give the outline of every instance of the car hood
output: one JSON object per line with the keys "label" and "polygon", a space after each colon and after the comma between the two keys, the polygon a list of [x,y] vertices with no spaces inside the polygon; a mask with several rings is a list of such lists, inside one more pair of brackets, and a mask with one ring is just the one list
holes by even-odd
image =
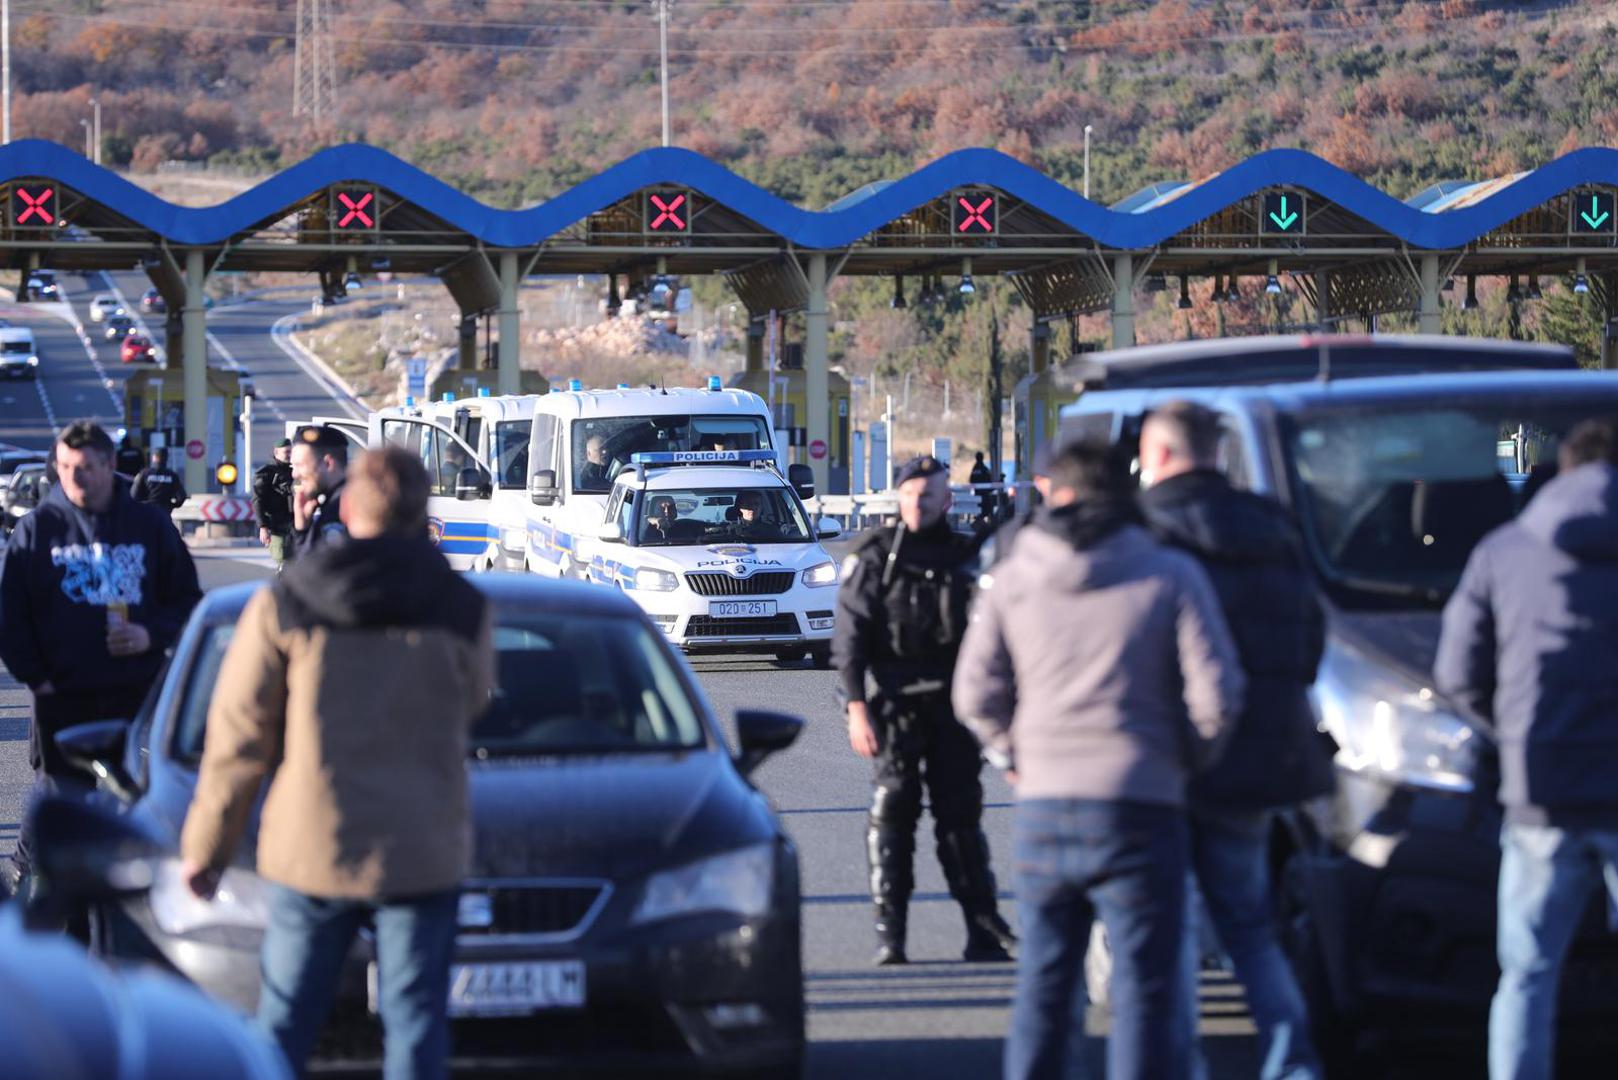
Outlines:
{"label": "car hood", "polygon": [[753,544],[745,542],[723,542],[662,547],[649,546],[626,549],[625,561],[677,572],[694,571],[718,572],[746,576],[752,573],[785,570],[799,571],[833,560],[817,542]]}
{"label": "car hood", "polygon": [[1381,612],[1348,612],[1333,612],[1330,624],[1330,633],[1382,666],[1395,670],[1421,686],[1430,686],[1442,615],[1435,611]]}

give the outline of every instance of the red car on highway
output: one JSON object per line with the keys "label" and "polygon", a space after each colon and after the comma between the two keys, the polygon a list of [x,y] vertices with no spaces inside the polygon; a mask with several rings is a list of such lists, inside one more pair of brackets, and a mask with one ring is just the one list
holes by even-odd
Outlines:
{"label": "red car on highway", "polygon": [[139,334],[130,334],[123,339],[120,351],[122,363],[155,362],[156,358],[151,340]]}

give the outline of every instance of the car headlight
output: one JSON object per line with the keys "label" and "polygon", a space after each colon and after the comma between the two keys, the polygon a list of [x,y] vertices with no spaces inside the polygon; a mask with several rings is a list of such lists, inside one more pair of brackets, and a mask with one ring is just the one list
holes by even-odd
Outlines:
{"label": "car headlight", "polygon": [[675,574],[659,569],[643,567],[635,569],[631,585],[635,590],[648,591],[671,591],[677,588],[678,580]]}
{"label": "car headlight", "polygon": [[1380,775],[1397,783],[1455,793],[1472,792],[1481,734],[1471,723],[1449,710],[1428,687],[1415,685],[1351,650],[1333,646],[1327,652],[1314,690],[1323,729],[1339,743],[1336,764],[1347,771]]}
{"label": "car headlight", "polygon": [[39,359],[37,355],[30,355],[27,359],[28,366],[38,367]]}
{"label": "car headlight", "polygon": [[828,561],[806,569],[801,575],[803,584],[812,587],[821,587],[837,585],[839,577],[836,564]]}
{"label": "car headlight", "polygon": [[651,876],[647,881],[643,895],[631,919],[632,924],[642,924],[665,919],[704,913],[728,913],[750,918],[762,916],[769,910],[773,883],[775,853],[773,844],[763,843],[711,857]]}
{"label": "car headlight", "polygon": [[227,868],[212,900],[204,901],[191,892],[181,873],[181,864],[176,860],[163,860],[157,866],[147,898],[156,924],[167,935],[181,935],[205,928],[234,927],[261,930],[268,924],[268,906],[264,883],[253,873],[237,868]]}

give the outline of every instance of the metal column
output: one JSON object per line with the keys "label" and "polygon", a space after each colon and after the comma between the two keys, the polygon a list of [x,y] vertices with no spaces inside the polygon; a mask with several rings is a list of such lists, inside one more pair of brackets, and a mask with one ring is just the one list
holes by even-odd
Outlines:
{"label": "metal column", "polygon": [[1600,365],[1603,370],[1611,370],[1618,369],[1618,343],[1612,336],[1616,327],[1614,320],[1618,318],[1618,291],[1618,275],[1609,274],[1605,275],[1602,302],[1599,309],[1602,315],[1602,324],[1599,331],[1600,349]]}
{"label": "metal column", "polygon": [[811,455],[810,464],[814,474],[817,494],[829,492],[830,405],[829,396],[828,322],[827,291],[827,257],[822,252],[809,256],[808,276],[809,294],[805,318],[806,323],[804,365],[806,379],[805,410],[806,439],[812,448],[817,440],[825,447],[827,455],[816,459]]}
{"label": "metal column", "polygon": [[[206,278],[204,251],[193,248],[185,253],[185,305],[182,316],[184,413],[183,418],[184,438],[188,448],[193,444],[207,446],[207,350],[204,289]],[[203,456],[194,457],[187,451],[184,458],[184,482],[188,493],[199,494],[208,490],[208,463]]]}
{"label": "metal column", "polygon": [[1049,367],[1050,345],[1050,326],[1035,316],[1031,331],[1031,350],[1030,373],[1036,376],[1045,371]]}
{"label": "metal column", "polygon": [[1316,318],[1318,329],[1321,333],[1328,333],[1331,329],[1330,321],[1332,314],[1330,307],[1330,275],[1328,271],[1320,270],[1314,272],[1316,304]]}
{"label": "metal column", "polygon": [[519,282],[518,257],[515,251],[501,253],[499,265],[500,291],[497,391],[501,395],[521,393],[520,356],[521,319],[517,301]]}
{"label": "metal column", "polygon": [[1426,254],[1421,257],[1420,274],[1420,291],[1419,332],[1423,334],[1440,334],[1442,329],[1439,290],[1439,256],[1435,254]]}
{"label": "metal column", "polygon": [[746,373],[763,373],[765,369],[765,342],[766,330],[764,316],[749,316],[746,337],[745,369]]}
{"label": "metal column", "polygon": [[1113,257],[1114,298],[1112,310],[1112,348],[1123,348],[1133,346],[1135,342],[1133,292],[1133,257],[1126,253],[1118,253]]}

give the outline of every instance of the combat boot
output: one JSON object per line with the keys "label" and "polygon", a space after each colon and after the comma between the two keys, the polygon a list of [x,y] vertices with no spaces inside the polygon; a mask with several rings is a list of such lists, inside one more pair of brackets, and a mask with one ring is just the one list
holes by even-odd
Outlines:
{"label": "combat boot", "polygon": [[878,944],[874,959],[875,965],[884,966],[908,963],[905,947],[908,903],[913,887],[914,828],[902,829],[872,824],[868,829],[867,840],[871,892],[876,912],[875,927]]}
{"label": "combat boot", "polygon": [[998,913],[995,879],[990,866],[987,839],[979,828],[949,830],[938,835],[938,857],[952,896],[961,905],[968,935],[962,958],[969,962],[1003,962],[1011,959],[1018,939]]}

